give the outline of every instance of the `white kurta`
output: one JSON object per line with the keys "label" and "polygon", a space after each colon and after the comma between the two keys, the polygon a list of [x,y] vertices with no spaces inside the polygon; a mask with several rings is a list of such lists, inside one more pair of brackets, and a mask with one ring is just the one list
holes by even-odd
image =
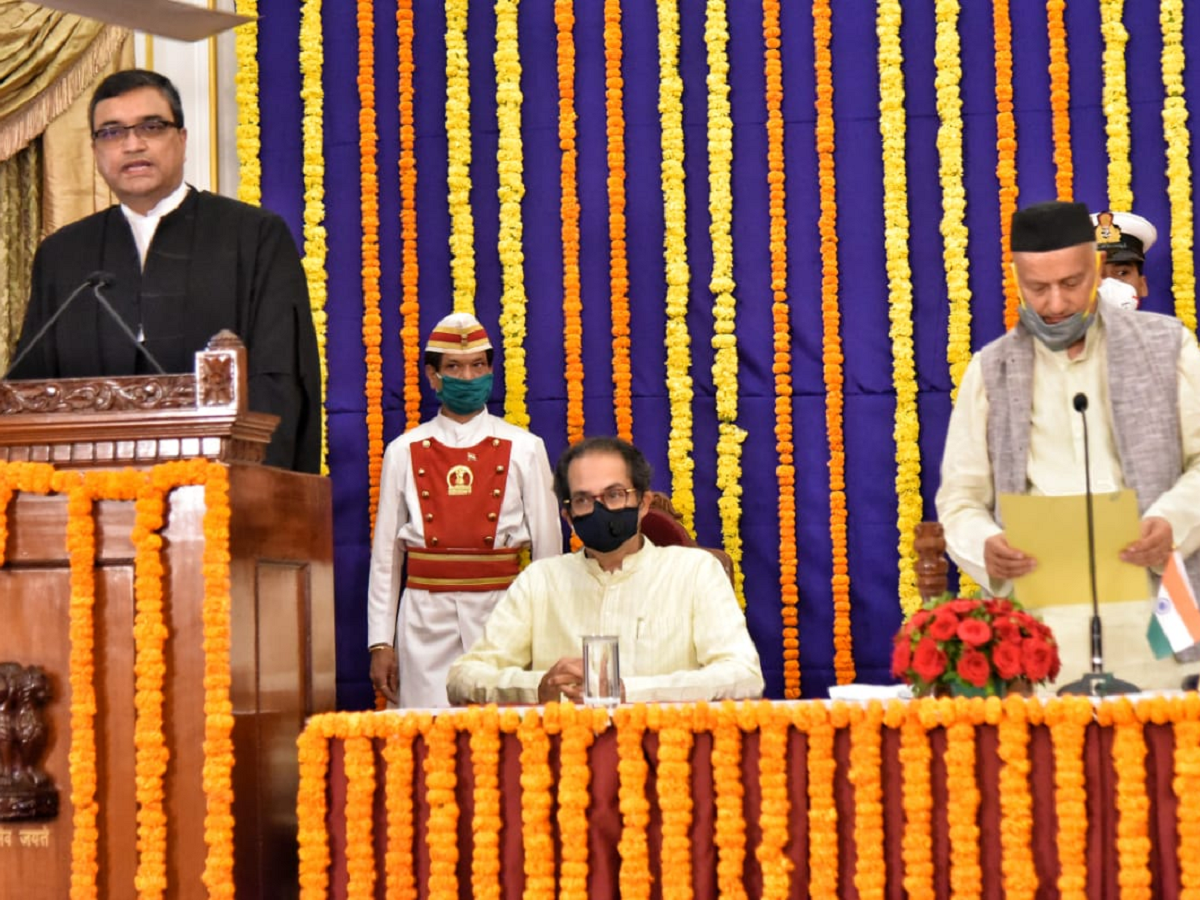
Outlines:
{"label": "white kurta", "polygon": [[[1081,391],[1092,400],[1087,410],[1092,490],[1099,494],[1125,488],[1115,442],[1108,387],[1105,331],[1102,318],[1089,330],[1083,351],[1073,360],[1064,351],[1054,352],[1035,340],[1032,415],[1027,473],[1031,495],[1083,494],[1085,490],[1083,424],[1071,401]],[[994,595],[1011,593],[1011,582],[989,580],[984,564],[984,542],[1003,531],[993,516],[995,497],[987,436],[988,404],[981,363],[976,355],[965,372],[948,428],[942,463],[941,485],[936,500],[938,518],[945,530],[948,553],[958,566]],[[1193,335],[1185,333],[1177,367],[1184,472],[1171,490],[1160,496],[1143,515],[1163,517],[1171,524],[1176,545],[1185,558],[1200,549],[1200,350]],[[1106,669],[1144,689],[1178,688],[1184,674],[1195,667],[1182,667],[1172,659],[1154,660],[1145,637],[1154,602],[1147,600],[1105,604],[1101,611]],[[1085,603],[1032,610],[1055,631],[1063,664],[1059,684],[1073,680],[1090,670],[1090,607]],[[1036,548],[1021,548],[1036,555]]]}
{"label": "white kurta", "polygon": [[472,447],[493,436],[510,441],[512,446],[503,501],[497,522],[494,549],[530,547],[533,560],[563,553],[558,503],[553,492],[551,469],[542,439],[485,411],[463,424],[440,414],[392,441],[385,452],[372,552],[368,598],[368,644],[394,643],[399,666],[399,706],[404,707],[439,707],[447,705],[446,676],[449,665],[481,636],[484,621],[505,591],[461,592],[433,592],[406,588],[400,597],[400,579],[407,547],[425,545],[418,492],[411,468],[410,444],[430,437],[451,448]]}
{"label": "white kurta", "polygon": [[582,551],[531,564],[515,581],[486,624],[483,639],[451,667],[448,688],[453,703],[537,703],[538,686],[546,671],[562,658],[580,658],[584,634],[618,635],[619,667],[627,702],[679,702],[760,697],[764,684],[758,655],[726,573],[713,555],[699,548],[657,547],[645,537],[642,549],[624,559],[620,569],[608,573]]}

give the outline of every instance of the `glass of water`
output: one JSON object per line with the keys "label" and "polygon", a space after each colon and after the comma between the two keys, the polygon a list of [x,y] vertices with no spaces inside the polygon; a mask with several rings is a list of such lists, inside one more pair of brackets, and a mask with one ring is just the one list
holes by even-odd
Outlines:
{"label": "glass of water", "polygon": [[615,706],[621,702],[621,692],[618,637],[614,635],[584,635],[583,640],[583,663],[584,675],[583,696],[585,705]]}

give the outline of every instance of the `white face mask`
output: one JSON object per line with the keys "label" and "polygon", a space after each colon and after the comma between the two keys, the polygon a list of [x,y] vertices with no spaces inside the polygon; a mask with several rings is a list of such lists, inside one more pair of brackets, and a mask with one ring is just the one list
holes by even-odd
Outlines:
{"label": "white face mask", "polygon": [[1125,310],[1136,310],[1140,304],[1136,289],[1131,285],[1118,279],[1109,277],[1102,280],[1097,291],[1102,301]]}

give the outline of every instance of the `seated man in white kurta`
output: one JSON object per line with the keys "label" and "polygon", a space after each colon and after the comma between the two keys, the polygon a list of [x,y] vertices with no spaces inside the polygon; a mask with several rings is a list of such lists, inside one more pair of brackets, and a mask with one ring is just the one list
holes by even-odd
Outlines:
{"label": "seated man in white kurta", "polygon": [[577,552],[535,562],[522,572],[487,620],[482,638],[449,669],[448,692],[452,703],[536,703],[582,699],[583,671],[581,652],[583,634],[618,635],[620,671],[624,697],[628,702],[713,700],[760,697],[764,685],[759,659],[728,577],[715,557],[703,549],[679,546],[657,547],[638,531],[649,506],[650,466],[635,446],[615,438],[590,438],[566,450],[555,469],[555,489],[568,521],[584,546]]}
{"label": "seated man in white kurta", "polygon": [[[1091,222],[1083,205],[1057,202],[1036,205],[1014,214],[1011,238],[1016,278],[1021,294],[1020,321],[1012,330],[976,354],[964,375],[948,430],[936,503],[951,558],[991,594],[1009,594],[1013,580],[1035,569],[1037,548],[1009,546],[998,518],[999,494],[1083,494],[1085,489],[1083,425],[1072,404],[1077,393],[1086,394],[1092,487],[1096,494],[1134,488],[1142,518],[1140,538],[1122,550],[1121,559],[1159,573],[1177,544],[1193,587],[1200,586],[1200,354],[1195,337],[1173,318],[1096,303],[1096,288],[1104,258],[1098,254]],[[1101,606],[1105,669],[1144,689],[1178,688],[1184,675],[1196,669],[1175,659],[1155,660],[1145,637],[1154,604],[1149,598]],[[1033,610],[1055,631],[1062,660],[1061,683],[1091,671],[1090,606],[1084,603]],[[1087,585],[1080,585],[1080,600],[1088,600]]]}
{"label": "seated man in white kurta", "polygon": [[[409,708],[446,706],[446,673],[451,663],[480,636],[485,619],[518,572],[520,549],[528,547],[534,559],[563,553],[562,534],[546,451],[541,438],[489,414],[485,405],[492,388],[492,346],[486,331],[473,316],[457,312],[437,323],[426,346],[426,375],[443,405],[437,416],[394,440],[385,452],[371,563],[368,604],[368,624],[372,682],[391,704]],[[399,581],[407,560],[407,575],[402,598]]]}

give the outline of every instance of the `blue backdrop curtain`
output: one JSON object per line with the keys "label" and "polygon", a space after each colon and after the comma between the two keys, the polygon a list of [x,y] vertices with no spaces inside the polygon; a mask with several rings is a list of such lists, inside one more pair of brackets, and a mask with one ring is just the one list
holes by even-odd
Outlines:
{"label": "blue backdrop curtain", "polygon": [[[845,367],[846,469],[854,656],[860,681],[887,681],[892,635],[899,624],[893,385],[884,227],[875,3],[864,0],[835,0],[832,25],[840,284]],[[365,638],[365,598],[370,547],[360,260],[357,33],[353,4],[326,0],[323,11],[325,204],[328,235],[328,460],[335,496],[339,703],[345,708],[370,705]],[[743,447],[743,531],[747,617],[763,661],[770,696],[782,696],[782,667],[766,141],[761,4],[729,2],[731,100],[734,123],[733,228],[740,377],[739,424],[748,434]],[[814,111],[813,24],[810,4],[785,0],[781,20],[786,133],[788,284],[792,320],[800,641],[803,696],[822,697],[833,678],[831,563]],[[623,21],[634,438],[655,466],[655,487],[668,491],[663,235],[656,9],[652,0],[625,0]],[[523,103],[525,276],[528,296],[528,403],[533,426],[554,458],[566,445],[555,23],[552,0],[525,0],[519,13]],[[906,100],[908,203],[924,516],[931,519],[952,386],[946,356],[948,307],[939,220],[934,0],[904,0],[902,33]],[[604,96],[603,3],[577,0],[575,14],[586,432],[613,433]],[[704,1],[680,0],[686,155],[697,529],[700,542],[719,546],[712,363]],[[973,349],[998,336],[1004,329],[998,188],[992,6],[964,1],[960,24]],[[443,4],[415,0],[417,209],[422,337],[451,308]],[[1160,27],[1155,3],[1125,3],[1135,206],[1164,236],[1147,261],[1153,311],[1172,312]],[[300,243],[303,202],[298,2],[259,0],[263,204],[285,215]],[[385,440],[403,430],[395,0],[376,0],[375,43],[380,182]],[[489,2],[472,2],[469,17],[477,313],[497,340],[500,295],[494,9]],[[1012,0],[1020,204],[1055,198],[1046,3]],[[1101,30],[1097,0],[1071,0],[1066,9],[1075,198],[1098,210],[1107,205]],[[1200,15],[1185,20],[1185,47],[1200,47]],[[502,359],[498,357],[494,412],[503,412]],[[1186,97],[1200,91],[1195,65],[1185,71]],[[424,414],[436,408],[425,386]]]}

